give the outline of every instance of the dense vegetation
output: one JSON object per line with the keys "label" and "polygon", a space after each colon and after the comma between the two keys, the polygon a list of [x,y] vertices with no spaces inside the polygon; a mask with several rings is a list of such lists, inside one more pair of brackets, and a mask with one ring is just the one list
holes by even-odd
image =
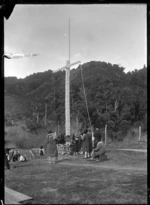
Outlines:
{"label": "dense vegetation", "polygon": [[[114,64],[103,62],[98,62],[92,61],[82,65],[82,70],[86,95],[91,123],[93,127],[97,127],[104,128],[106,123],[109,128],[112,138],[118,138],[123,135],[132,127],[141,125],[144,130],[147,130],[147,69],[145,66],[141,69],[126,73],[124,72],[124,68]],[[18,79],[15,77],[5,77],[5,124],[10,125],[12,121],[25,120],[27,127],[31,130],[46,126],[49,124],[64,126],[65,114],[65,71],[61,71],[53,74],[51,70],[41,73],[37,73],[29,76],[23,79]],[[81,74],[81,68],[79,67],[76,69],[71,70],[71,120],[82,124],[82,128],[89,126],[88,116],[86,107]],[[46,105],[47,109],[46,124],[45,123],[45,117]]]}

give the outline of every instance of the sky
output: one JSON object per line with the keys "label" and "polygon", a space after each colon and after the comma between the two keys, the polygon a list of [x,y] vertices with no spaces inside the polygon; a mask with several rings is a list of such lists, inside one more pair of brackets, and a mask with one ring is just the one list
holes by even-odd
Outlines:
{"label": "sky", "polygon": [[[55,70],[66,65],[66,62],[69,58],[69,17],[70,19],[70,62],[81,61],[81,64],[92,61],[102,61],[109,62],[113,64],[117,64],[125,68],[125,72],[141,69],[144,65],[147,65],[147,21],[146,4],[97,4],[81,5],[75,4],[71,5],[67,4],[47,5],[43,4],[25,5],[16,5],[9,19],[4,21],[4,47],[5,53],[36,53],[39,55],[35,57],[16,59],[4,59],[5,72],[4,70],[5,77],[11,76],[15,76],[18,78],[24,78],[34,73],[43,72],[50,69]],[[78,65],[73,66],[75,69]]]}

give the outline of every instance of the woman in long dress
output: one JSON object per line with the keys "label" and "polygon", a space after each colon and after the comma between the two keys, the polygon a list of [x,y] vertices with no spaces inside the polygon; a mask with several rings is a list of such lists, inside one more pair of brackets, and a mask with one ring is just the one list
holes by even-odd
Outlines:
{"label": "woman in long dress", "polygon": [[58,152],[57,148],[56,139],[55,133],[52,132],[54,131],[49,131],[47,137],[46,135],[46,139],[44,143],[43,147],[45,147],[46,152],[49,157],[49,162],[52,163],[56,163],[56,162],[58,159]]}
{"label": "woman in long dress", "polygon": [[85,154],[85,158],[89,158],[91,154],[92,150],[92,135],[90,131],[88,130],[85,134],[85,142],[84,140],[85,146],[84,144],[85,148],[84,146]]}

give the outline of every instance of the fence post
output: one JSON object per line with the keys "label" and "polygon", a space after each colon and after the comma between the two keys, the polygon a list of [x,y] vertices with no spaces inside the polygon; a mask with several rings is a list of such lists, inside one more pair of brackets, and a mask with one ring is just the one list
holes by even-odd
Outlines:
{"label": "fence post", "polygon": [[141,139],[141,126],[139,126],[139,142]]}
{"label": "fence post", "polygon": [[107,123],[105,126],[105,146],[107,143]]}

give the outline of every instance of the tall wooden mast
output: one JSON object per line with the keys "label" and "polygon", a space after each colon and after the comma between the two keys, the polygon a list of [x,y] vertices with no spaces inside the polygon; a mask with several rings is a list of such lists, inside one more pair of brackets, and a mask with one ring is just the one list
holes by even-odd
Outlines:
{"label": "tall wooden mast", "polygon": [[66,136],[69,135],[70,137],[70,17],[69,20],[69,30],[68,34],[69,42],[69,59],[66,63],[66,77],[65,81],[66,79],[65,86],[65,132]]}
{"label": "tall wooden mast", "polygon": [[53,71],[53,73],[63,70],[66,70],[65,81],[65,134],[66,136],[70,136],[70,67],[77,64],[81,63],[82,62],[78,61],[74,63],[70,63],[70,17],[69,20],[69,32],[68,36],[69,42],[69,60],[66,61],[66,66],[63,67],[57,70]]}

